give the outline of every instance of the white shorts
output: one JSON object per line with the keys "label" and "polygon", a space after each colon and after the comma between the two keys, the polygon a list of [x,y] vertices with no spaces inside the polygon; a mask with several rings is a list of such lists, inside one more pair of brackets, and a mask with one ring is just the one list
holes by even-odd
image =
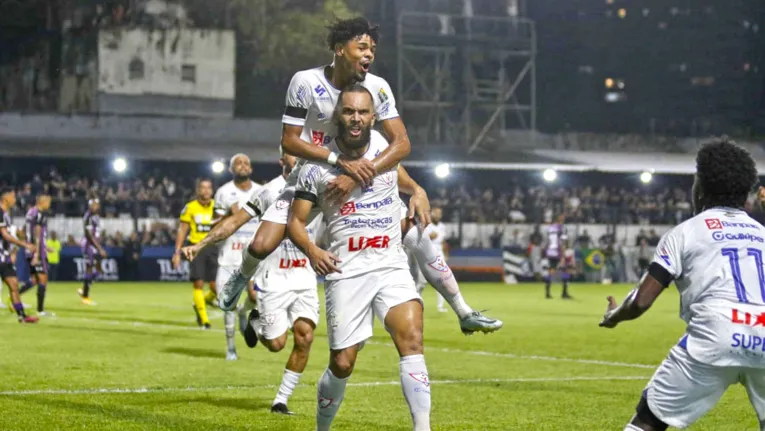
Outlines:
{"label": "white shorts", "polygon": [[341,350],[363,342],[373,336],[374,314],[384,325],[384,320],[390,308],[412,300],[418,300],[422,305],[422,300],[416,289],[411,275],[407,269],[389,269],[367,273],[346,279],[327,281],[325,285],[325,295],[329,344],[331,350]]}
{"label": "white shorts", "polygon": [[293,327],[295,321],[299,318],[307,319],[317,325],[319,319],[320,309],[317,289],[314,287],[310,289],[258,292],[258,310],[260,314],[259,325],[256,331],[266,339],[271,340],[277,338]]}
{"label": "white shorts", "polygon": [[740,383],[745,386],[749,399],[755,410],[760,421],[765,420],[765,369],[756,369],[740,367],[718,367],[699,362],[691,357],[684,347],[674,346],[667,357],[661,364],[646,387],[646,396],[648,405],[652,413],[667,425],[677,428],[684,428],[692,424],[714,407],[728,387],[733,384]]}

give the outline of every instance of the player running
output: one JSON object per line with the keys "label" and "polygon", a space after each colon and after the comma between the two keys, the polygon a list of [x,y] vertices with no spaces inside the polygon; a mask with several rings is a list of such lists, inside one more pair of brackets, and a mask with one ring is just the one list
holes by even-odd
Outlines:
{"label": "player running", "polygon": [[564,225],[565,219],[565,215],[560,215],[557,220],[557,223],[553,224],[548,227],[548,239],[546,245],[546,254],[548,261],[548,274],[544,277],[545,283],[545,294],[547,299],[553,299],[550,292],[552,279],[556,272],[560,272],[563,287],[561,299],[572,299],[568,292],[568,284],[570,277],[569,269],[565,264],[564,258],[566,251],[564,244],[567,239],[566,229]]}
{"label": "player running", "polygon": [[[230,216],[233,208],[239,201],[248,199],[250,195],[257,192],[262,186],[251,180],[252,168],[250,159],[247,155],[240,153],[235,155],[230,159],[229,170],[235,178],[222,186],[216,191],[214,199],[214,210],[216,218],[222,218]],[[254,218],[240,228],[221,245],[218,251],[218,265],[215,283],[218,286],[225,284],[233,273],[241,264],[242,250],[246,247],[256,231],[258,220]],[[236,313],[232,311],[224,311],[224,325],[227,344],[226,360],[237,360],[237,354],[235,341]]]}
{"label": "player running", "polygon": [[765,354],[763,347],[765,336],[765,283],[763,257],[765,250],[765,228],[746,214],[743,209],[749,193],[758,181],[758,173],[754,161],[748,152],[725,138],[702,147],[697,154],[695,179],[692,193],[695,216],[666,233],[658,245],[653,260],[638,287],[632,290],[618,307],[613,297],[608,297],[609,305],[600,326],[612,328],[623,321],[635,319],[643,314],[673,280],[680,294],[680,316],[687,324],[686,332],[659,367],[648,384],[636,408],[636,414],[624,430],[641,431],[663,431],[669,427],[684,428],[692,424],[713,407],[730,385],[738,383],[744,385],[761,424],[759,429],[765,429]]}
{"label": "player running", "polygon": [[81,241],[81,248],[85,265],[85,272],[83,284],[83,288],[78,290],[79,295],[83,304],[88,305],[97,305],[90,298],[90,289],[93,283],[100,273],[101,264],[101,260],[107,257],[107,254],[100,242],[100,201],[96,197],[88,201],[89,207],[83,218],[84,237]]}
{"label": "player running", "polygon": [[[327,198],[327,190],[342,171],[327,163],[309,163],[301,168],[288,223],[289,234],[296,246],[307,255],[316,273],[326,276],[325,292],[328,336],[331,351],[329,365],[318,382],[317,431],[329,430],[343,400],[347,382],[354,368],[358,352],[365,341],[373,335],[374,314],[383,322],[399,353],[401,386],[412,416],[415,431],[430,430],[431,389],[423,351],[423,304],[408,270],[407,259],[402,247],[397,169],[382,171],[366,189],[356,188],[346,203],[340,204]],[[337,127],[337,135],[327,146],[351,159],[360,158],[372,159],[389,145],[383,136],[371,129],[375,114],[372,94],[361,84],[353,84],[342,92],[333,120]],[[322,250],[312,242],[305,226],[315,210],[321,211],[327,224],[329,251]]]}
{"label": "player running", "polygon": [[[285,152],[305,160],[325,162],[343,171],[328,188],[326,198],[343,203],[351,191],[360,186],[367,189],[377,172],[385,172],[397,166],[410,152],[410,145],[404,124],[397,112],[392,92],[386,80],[367,72],[374,60],[379,29],[361,17],[337,22],[330,30],[328,45],[334,56],[333,64],[299,72],[293,77],[287,92],[281,145]],[[338,134],[331,118],[341,89],[357,81],[374,95],[374,107],[376,118],[390,144],[370,161],[362,158],[354,160],[323,147]],[[293,197],[296,173],[288,179],[288,185],[271,208],[255,201],[248,205],[250,210],[262,220],[255,237],[243,256],[242,266],[220,290],[219,299],[221,308],[227,310],[233,309],[242,291],[262,260],[275,250],[285,237],[289,205]],[[477,331],[492,332],[502,327],[502,321],[489,318],[474,310],[465,302],[451,270],[446,264],[442,253],[421,230],[410,224],[402,241],[414,255],[425,277],[446,300],[459,317],[461,330],[468,335]],[[412,195],[408,217],[412,220],[417,213],[423,228],[429,223],[429,203],[425,191],[408,176],[400,166],[397,174],[400,191]],[[246,221],[248,214],[241,212],[218,225],[192,252],[197,253],[207,245],[224,239]]]}
{"label": "player running", "polygon": [[[178,269],[181,263],[181,249],[186,239],[192,244],[197,244],[205,238],[215,222],[213,192],[213,185],[212,180],[204,178],[198,181],[196,191],[197,197],[185,205],[181,212],[175,245],[176,249],[172,259],[173,266]],[[218,269],[217,250],[213,247],[200,254],[199,258],[190,263],[189,270],[189,276],[193,286],[193,309],[196,315],[198,325],[205,330],[210,329],[211,325],[207,314],[206,303],[213,303],[216,292],[215,281]],[[209,284],[209,291],[206,297],[203,290],[205,281]]]}
{"label": "player running", "polygon": [[10,216],[10,211],[16,204],[16,195],[14,190],[10,188],[0,189],[0,277],[4,283],[8,286],[13,307],[17,314],[20,323],[36,323],[39,319],[34,316],[27,316],[20,298],[19,291],[18,280],[15,266],[13,263],[11,254],[12,250],[12,245],[23,247],[28,251],[33,253],[37,251],[37,247],[34,244],[18,240],[11,234],[10,230],[12,223]]}
{"label": "player running", "polygon": [[25,236],[28,241],[35,244],[37,248],[37,252],[31,252],[27,250],[25,255],[30,273],[30,280],[21,287],[19,293],[23,294],[37,284],[37,310],[39,316],[47,316],[48,314],[44,309],[44,303],[46,294],[48,279],[48,248],[46,244],[48,230],[47,225],[48,217],[48,213],[51,203],[51,196],[44,193],[37,196],[35,205],[28,210],[25,219]]}

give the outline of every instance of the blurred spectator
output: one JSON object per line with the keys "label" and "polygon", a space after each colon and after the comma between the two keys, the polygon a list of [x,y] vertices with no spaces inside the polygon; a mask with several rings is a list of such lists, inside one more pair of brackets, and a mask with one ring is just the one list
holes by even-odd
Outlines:
{"label": "blurred spectator", "polygon": [[126,280],[134,281],[139,279],[139,261],[143,246],[137,232],[133,232],[125,243],[123,250],[123,265],[125,272]]}
{"label": "blurred spectator", "polygon": [[58,278],[58,271],[60,259],[60,253],[62,246],[61,242],[58,240],[57,231],[51,231],[49,236],[46,242],[46,246],[48,250],[49,277],[51,281],[56,281]]}

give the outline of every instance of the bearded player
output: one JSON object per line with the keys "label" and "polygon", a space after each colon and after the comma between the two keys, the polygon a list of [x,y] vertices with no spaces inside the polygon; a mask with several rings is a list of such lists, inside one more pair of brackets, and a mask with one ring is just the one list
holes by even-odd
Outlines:
{"label": "bearded player", "polygon": [[[327,188],[327,199],[343,203],[351,191],[358,187],[372,191],[371,182],[376,174],[397,167],[400,161],[410,153],[410,145],[405,126],[398,114],[391,89],[385,80],[368,72],[374,59],[379,29],[361,17],[338,22],[329,29],[328,45],[334,56],[333,64],[299,72],[293,77],[287,93],[281,145],[285,152],[305,160],[330,164],[343,171]],[[412,220],[418,213],[421,230],[409,223],[402,242],[414,255],[425,277],[446,300],[457,314],[463,333],[492,332],[502,327],[502,321],[489,318],[474,310],[464,301],[451,269],[446,265],[443,254],[422,230],[430,223],[429,204],[426,192],[408,176],[399,165],[397,176],[401,190],[412,191],[409,213],[401,215]],[[323,147],[338,133],[331,117],[341,89],[358,82],[373,94],[376,118],[390,144],[371,160],[363,158],[353,159]],[[248,207],[262,220],[255,237],[243,256],[242,266],[219,291],[219,306],[226,311],[232,309],[262,260],[275,250],[285,237],[289,205],[293,197],[296,175],[291,175],[286,188],[270,208],[259,202],[252,202]],[[195,254],[208,245],[224,239],[238,228],[250,215],[243,213],[217,225],[203,241],[190,251]]]}
{"label": "bearded player", "polygon": [[635,415],[625,429],[629,431],[663,431],[669,427],[684,428],[694,423],[715,405],[729,386],[741,383],[745,387],[760,423],[760,430],[765,429],[765,352],[762,347],[765,336],[765,289],[763,255],[765,251],[765,228],[743,211],[748,196],[758,181],[758,173],[753,159],[747,151],[726,139],[719,139],[702,147],[697,154],[695,179],[692,193],[695,216],[666,233],[658,245],[653,260],[638,286],[630,292],[624,302],[618,307],[613,297],[608,297],[609,306],[600,326],[612,329],[621,322],[640,317],[673,281],[680,293],[680,316],[687,324],[685,333],[671,350],[647,385],[637,406]]}
{"label": "bearded player", "polygon": [[[344,398],[347,382],[354,368],[358,353],[365,341],[373,335],[374,315],[378,317],[390,334],[398,351],[402,392],[409,407],[415,431],[430,431],[431,389],[423,351],[423,304],[410,274],[401,239],[399,194],[396,168],[380,172],[366,190],[356,187],[347,202],[341,204],[327,198],[327,188],[343,171],[329,164],[308,162],[301,169],[288,221],[289,234],[296,246],[307,255],[316,273],[326,276],[325,291],[328,337],[331,351],[329,365],[318,382],[317,431],[328,431]],[[327,146],[351,158],[365,158],[369,160],[388,146],[387,140],[371,128],[375,115],[373,95],[363,85],[355,84],[342,91],[334,117],[338,134]],[[306,228],[311,213],[319,210],[327,223],[328,252],[312,243]]]}
{"label": "bearded player", "polygon": [[[247,155],[240,153],[235,155],[230,159],[229,170],[233,176],[232,180],[218,188],[214,197],[214,210],[215,216],[222,219],[231,215],[233,208],[238,202],[248,199],[250,195],[257,192],[262,186],[249,179],[252,172],[251,161]],[[257,228],[258,219],[253,219],[241,227],[218,248],[218,266],[215,283],[218,287],[226,283],[231,275],[241,264],[242,250],[247,247]],[[237,356],[235,340],[236,314],[232,311],[224,311],[224,325],[227,344],[226,360],[236,360]]]}

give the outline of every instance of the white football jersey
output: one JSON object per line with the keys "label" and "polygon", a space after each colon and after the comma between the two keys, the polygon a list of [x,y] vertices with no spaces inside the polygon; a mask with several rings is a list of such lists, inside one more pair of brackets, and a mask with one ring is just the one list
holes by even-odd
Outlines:
{"label": "white football jersey", "polygon": [[446,232],[445,225],[442,223],[434,224],[436,223],[432,223],[427,226],[424,233],[430,237],[435,233],[435,237],[431,239],[434,245],[440,250],[442,249],[446,236]]}
{"label": "white football jersey", "polygon": [[[257,230],[258,220],[252,219],[224,241],[219,250],[218,262],[219,266],[231,266],[235,267],[240,265],[242,260],[242,249],[246,247]],[[214,199],[214,209],[216,218],[225,217],[231,214],[233,206],[259,190],[263,186],[251,181],[251,188],[245,191],[238,188],[232,180],[222,186],[216,191]]]}
{"label": "white football jersey", "polygon": [[[398,192],[396,168],[377,175],[370,187],[356,188],[342,205],[329,203],[323,198],[327,185],[340,174],[340,169],[324,163],[308,162],[301,168],[294,198],[312,200],[323,214],[327,227],[328,250],[337,256],[341,261],[338,265],[342,273],[334,273],[327,276],[327,280],[339,280],[383,269],[408,269],[407,258],[402,248],[400,223],[401,213],[401,204]],[[386,139],[377,132],[373,130],[369,147],[364,157],[370,161],[388,146]],[[328,146],[334,151],[340,151],[333,140]]]}
{"label": "white football jersey", "polygon": [[714,208],[705,211],[681,224],[665,234],[657,247],[653,261],[667,270],[674,280],[680,295],[680,317],[688,324],[687,333],[681,341],[692,357],[707,364],[719,366],[737,366],[765,368],[765,266],[762,261],[765,250],[765,228],[741,210],[726,208]]}
{"label": "white football jersey", "polygon": [[259,218],[276,199],[286,184],[286,180],[283,175],[280,175],[262,186],[260,189],[244,198],[239,202],[239,206],[245,210],[251,217],[259,219]]}
{"label": "white football jersey", "polygon": [[[333,113],[341,91],[333,87],[324,74],[326,66],[300,71],[293,76],[288,89],[285,104],[285,110],[282,119],[283,124],[303,127],[301,138],[305,141],[318,146],[327,146],[337,135],[336,127],[332,121]],[[393,94],[388,83],[381,77],[368,73],[364,81],[359,83],[369,90],[373,97],[377,122],[399,117]],[[297,180],[297,174],[304,161],[301,160],[288,179],[288,185],[294,185]]]}
{"label": "white football jersey", "polygon": [[[258,267],[254,279],[256,288],[261,291],[267,292],[304,290],[309,289],[316,289],[317,285],[316,275],[308,259],[289,239],[284,239],[276,250],[269,255]],[[312,242],[316,243],[321,237],[324,231],[323,216],[319,214],[306,228]]]}

